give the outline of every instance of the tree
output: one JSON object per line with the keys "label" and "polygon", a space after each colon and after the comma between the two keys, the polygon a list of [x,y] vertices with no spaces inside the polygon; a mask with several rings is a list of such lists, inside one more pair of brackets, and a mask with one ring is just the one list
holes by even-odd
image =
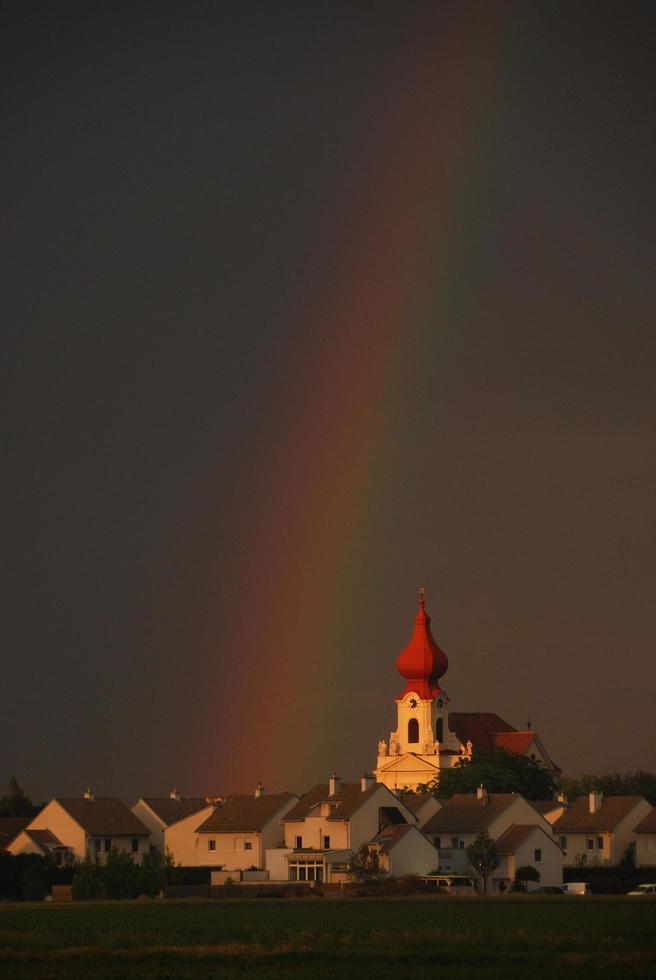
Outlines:
{"label": "tree", "polygon": [[356,852],[351,852],[347,870],[347,876],[353,880],[364,882],[375,880],[383,876],[385,872],[381,869],[377,850],[370,850],[367,844],[363,844]]}
{"label": "tree", "polygon": [[18,781],[15,775],[11,775],[6,786],[6,792],[4,796],[0,798],[0,816],[5,817],[30,817],[34,816],[38,813],[40,808],[33,803],[29,797],[25,794]]}
{"label": "tree", "polygon": [[487,893],[487,883],[489,875],[494,872],[500,863],[495,842],[485,830],[476,837],[472,843],[466,850],[467,856],[470,863],[482,880],[483,884],[483,894]]}
{"label": "tree", "polygon": [[574,802],[577,798],[594,790],[602,792],[605,796],[632,795],[644,796],[652,805],[656,805],[656,774],[642,770],[633,772],[615,773],[600,775],[583,773],[575,777],[564,777],[560,779],[562,789],[569,802]]}
{"label": "tree", "polygon": [[471,759],[462,757],[453,768],[443,770],[429,786],[438,798],[449,798],[455,793],[474,793],[480,785],[484,785],[489,792],[498,793],[517,792],[527,800],[550,799],[556,795],[557,786],[549,770],[539,761],[498,748],[487,753],[474,749]]}
{"label": "tree", "polygon": [[533,866],[527,865],[525,866],[520,866],[515,873],[514,887],[516,891],[526,891],[526,883],[529,881],[539,882],[541,877],[540,872]]}
{"label": "tree", "polygon": [[100,865],[87,854],[84,860],[76,865],[72,881],[72,891],[73,897],[77,900],[87,900],[99,897],[102,891],[102,881]]}

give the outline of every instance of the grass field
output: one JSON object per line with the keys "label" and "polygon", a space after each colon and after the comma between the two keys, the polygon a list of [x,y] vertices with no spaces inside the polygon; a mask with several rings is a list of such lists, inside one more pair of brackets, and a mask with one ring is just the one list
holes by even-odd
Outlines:
{"label": "grass field", "polygon": [[648,899],[543,897],[526,899],[507,896],[499,898],[284,900],[89,903],[0,906],[0,976],[18,980],[25,978],[151,978],[252,977],[261,980],[282,977],[337,978],[370,977],[374,980],[403,977],[470,978],[536,978],[601,977],[656,977],[656,901]]}

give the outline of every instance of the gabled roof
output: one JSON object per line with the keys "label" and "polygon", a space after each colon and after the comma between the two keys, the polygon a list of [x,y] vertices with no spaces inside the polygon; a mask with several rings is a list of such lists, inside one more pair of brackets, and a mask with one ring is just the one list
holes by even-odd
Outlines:
{"label": "gabled roof", "polygon": [[253,795],[235,794],[227,797],[224,803],[215,810],[197,829],[196,833],[241,832],[252,832],[261,831],[266,824],[294,797],[292,793],[285,792],[278,794],[263,794],[257,797]]}
{"label": "gabled roof", "polygon": [[371,843],[379,844],[382,853],[388,853],[405,837],[407,833],[414,829],[421,833],[414,825],[404,824],[399,824],[386,827],[378,833]]}
{"label": "gabled roof", "polygon": [[206,808],[210,805],[206,798],[167,798],[142,798],[142,800],[164,824],[168,826]]}
{"label": "gabled roof", "polygon": [[564,807],[564,803],[556,799],[551,800],[526,800],[536,812],[542,816],[560,808]]}
{"label": "gabled roof", "polygon": [[48,829],[26,829],[25,832],[34,842],[43,847],[61,847],[65,845]]}
{"label": "gabled roof", "polygon": [[553,824],[554,833],[582,833],[598,831],[610,832],[645,799],[641,796],[611,796],[603,798],[599,810],[595,813],[590,813],[588,794],[576,799],[562,815]]}
{"label": "gabled roof", "polygon": [[640,822],[634,829],[636,833],[656,833],[656,807],[654,807]]}
{"label": "gabled roof", "polygon": [[56,802],[91,836],[150,836],[150,831],[136,816],[123,801],[117,798],[54,798]]}
{"label": "gabled roof", "polygon": [[30,817],[0,817],[0,851],[5,850],[14,839],[34,818]]}
{"label": "gabled roof", "polygon": [[374,783],[363,792],[359,781],[355,783],[342,783],[337,793],[333,796],[329,796],[328,784],[322,783],[317,784],[302,797],[293,809],[285,815],[284,821],[298,821],[303,820],[307,817],[314,806],[321,803],[331,803],[331,814],[324,819],[329,820],[347,820],[355,813],[366,800],[382,787],[382,783]]}
{"label": "gabled roof", "polygon": [[497,839],[496,844],[497,853],[501,856],[508,856],[514,854],[517,848],[536,830],[546,838],[551,844],[560,849],[558,844],[541,827],[536,824],[513,824]]}
{"label": "gabled roof", "polygon": [[446,832],[480,832],[488,828],[495,818],[516,800],[522,798],[519,794],[513,793],[489,794],[487,804],[474,794],[455,794],[449,800],[445,801],[441,809],[431,817],[422,829],[424,834]]}
{"label": "gabled roof", "polygon": [[493,743],[495,748],[502,748],[507,751],[522,755],[526,753],[535,739],[535,732],[531,731],[519,731],[505,732],[496,732],[492,734]]}
{"label": "gabled roof", "polygon": [[436,798],[430,793],[425,793],[421,794],[417,793],[407,793],[399,795],[399,798],[406,808],[416,815],[426,803]]}
{"label": "gabled roof", "polygon": [[495,747],[494,736],[500,733],[515,733],[517,730],[495,713],[473,712],[449,712],[449,727],[456,735],[464,746],[469,740],[475,748],[485,751],[490,751]]}

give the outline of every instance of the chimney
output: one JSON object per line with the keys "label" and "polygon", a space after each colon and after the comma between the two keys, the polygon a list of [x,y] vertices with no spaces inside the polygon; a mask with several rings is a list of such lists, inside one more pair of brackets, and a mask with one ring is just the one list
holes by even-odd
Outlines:
{"label": "chimney", "polygon": [[338,794],[340,789],[341,783],[341,779],[334,771],[329,778],[328,786],[329,788],[329,796],[334,796]]}
{"label": "chimney", "polygon": [[258,782],[254,792],[254,796],[255,798],[259,798],[264,792],[264,788],[262,783]]}
{"label": "chimney", "polygon": [[487,805],[489,801],[488,794],[482,783],[477,789],[477,800],[481,801],[483,805]]}
{"label": "chimney", "polygon": [[589,810],[590,814],[596,814],[600,809],[602,804],[603,798],[602,794],[599,790],[594,790],[589,793]]}
{"label": "chimney", "polygon": [[91,788],[87,787],[83,794],[83,798],[86,800],[94,801],[95,800],[95,796]]}
{"label": "chimney", "polygon": [[171,789],[169,796],[170,799],[178,801],[181,799],[180,795],[175,787]]}
{"label": "chimney", "polygon": [[361,778],[361,792],[365,792],[372,787],[375,783],[375,779],[371,772],[365,772]]}

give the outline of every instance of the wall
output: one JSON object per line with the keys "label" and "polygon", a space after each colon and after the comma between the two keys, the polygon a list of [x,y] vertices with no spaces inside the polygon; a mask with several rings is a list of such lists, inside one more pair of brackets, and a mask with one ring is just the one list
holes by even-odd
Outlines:
{"label": "wall", "polygon": [[[76,823],[56,800],[51,800],[31,822],[26,829],[50,830],[72,853],[74,858],[79,861],[85,860],[86,852],[86,835],[83,829]],[[9,848],[11,853],[22,853],[14,848],[14,844],[18,844],[18,838]]]}
{"label": "wall", "polygon": [[164,831],[165,825],[163,821],[153,813],[153,811],[140,799],[131,809],[134,814],[146,825],[151,832],[151,838],[150,843],[160,851],[163,852],[164,848]]}
{"label": "wall", "polygon": [[212,865],[222,863],[210,855],[211,860],[207,859],[207,849],[205,844],[205,852],[202,851],[200,836],[196,833],[197,829],[214,811],[213,805],[209,805],[198,812],[178,821],[166,828],[163,833],[163,848],[171,854],[175,863],[184,866]]}
{"label": "wall", "polygon": [[342,845],[337,843],[333,844],[331,834],[331,847],[347,846],[350,851],[355,851],[364,843],[371,841],[379,831],[379,807],[397,807],[407,823],[411,825],[415,824],[414,814],[396,797],[385,786],[379,785],[376,790],[351,817],[347,845]]}
{"label": "wall", "polygon": [[636,847],[636,865],[639,867],[656,867],[656,833],[648,834],[641,833],[636,835],[637,846]]}
{"label": "wall", "polygon": [[395,845],[388,854],[388,865],[390,874],[394,877],[400,877],[411,874],[426,875],[437,869],[439,862],[439,854],[428,839],[415,828],[411,828]]}

